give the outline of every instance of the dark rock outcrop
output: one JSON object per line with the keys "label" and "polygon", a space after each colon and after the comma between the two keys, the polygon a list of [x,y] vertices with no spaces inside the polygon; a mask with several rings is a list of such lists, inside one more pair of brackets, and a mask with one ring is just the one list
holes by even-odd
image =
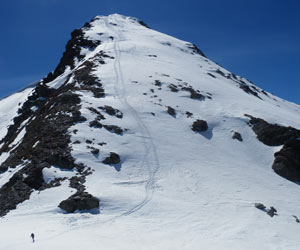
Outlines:
{"label": "dark rock outcrop", "polygon": [[275,159],[272,166],[273,170],[279,175],[289,180],[296,182],[300,182],[300,140],[291,140],[286,143],[285,144],[282,149],[274,154],[275,158]]}
{"label": "dark rock outcrop", "polygon": [[105,111],[108,114],[112,116],[116,116],[116,117],[121,119],[122,117],[123,119],[123,113],[119,110],[107,105],[106,105],[102,107],[99,107],[100,109]]}
{"label": "dark rock outcrop", "polygon": [[[30,194],[33,190],[43,190],[50,187],[59,185],[59,179],[55,180],[53,184],[45,183],[42,174],[42,169],[51,165],[66,169],[72,169],[82,175],[84,167],[80,164],[76,164],[71,154],[71,144],[69,128],[77,123],[85,122],[86,118],[82,116],[80,111],[81,105],[81,101],[78,91],[82,90],[92,92],[95,97],[101,97],[105,94],[100,82],[92,73],[96,61],[107,56],[100,52],[99,55],[92,58],[92,62],[87,62],[81,67],[68,76],[63,84],[58,89],[52,89],[44,83],[38,83],[27,100],[18,111],[18,115],[14,119],[14,123],[8,128],[8,132],[1,142],[0,154],[6,152],[10,152],[10,156],[0,165],[0,172],[5,172],[9,168],[14,168],[23,164],[24,166],[7,185],[0,188],[0,204],[6,202],[5,209],[0,211],[0,215],[5,215],[10,209],[14,209],[18,203],[22,202],[29,198]],[[12,143],[18,135],[23,129],[27,129],[23,138],[17,146],[13,147]],[[104,118],[101,114],[97,114],[97,119]],[[72,75],[74,80],[70,81]],[[18,181],[13,181],[16,177]],[[12,196],[6,193],[10,193],[14,196]]]}
{"label": "dark rock outcrop", "polygon": [[199,120],[199,119],[195,121],[192,126],[192,130],[198,132],[203,132],[207,130],[208,128],[207,122],[204,120]]}
{"label": "dark rock outcrop", "polygon": [[77,192],[77,193],[71,196],[67,199],[61,202],[58,207],[59,207],[69,213],[73,213],[78,210],[85,210],[98,209],[100,200],[97,198],[86,192]]}
{"label": "dark rock outcrop", "polygon": [[75,59],[80,60],[84,58],[84,57],[81,53],[81,48],[87,48],[91,50],[95,49],[97,46],[101,44],[101,41],[89,40],[85,38],[84,34],[83,29],[75,29],[71,34],[71,38],[68,42],[64,53],[58,65],[54,71],[48,74],[48,76],[42,80],[45,84],[53,80],[64,72],[67,66],[69,65],[72,70],[75,66]]}
{"label": "dark rock outcrop", "polygon": [[241,134],[237,132],[234,132],[233,137],[232,135],[232,139],[235,139],[242,142],[243,140]]}
{"label": "dark rock outcrop", "polygon": [[258,139],[266,145],[271,146],[279,146],[284,144],[288,142],[289,141],[294,140],[298,138],[300,138],[300,130],[298,130],[292,127],[287,127],[276,124],[271,124],[260,118],[256,118],[252,116],[248,115],[244,115],[250,118],[250,122],[249,122]]}
{"label": "dark rock outcrop", "polygon": [[119,164],[120,162],[120,156],[117,154],[113,152],[110,152],[110,156],[109,156],[102,162],[105,164],[111,165],[115,164]]}
{"label": "dark rock outcrop", "polygon": [[192,50],[192,52],[202,56],[205,57],[206,57],[204,53],[194,44],[190,43],[187,43],[187,47]]}
{"label": "dark rock outcrop", "polygon": [[30,187],[22,181],[22,176],[18,175],[14,175],[9,181],[8,183],[1,187],[0,198],[0,216],[4,216],[5,215],[11,210],[16,209],[17,205],[25,200],[29,199],[30,195],[33,191],[31,187]]}
{"label": "dark rock outcrop", "polygon": [[193,90],[192,92],[191,90],[191,94],[190,98],[193,99],[200,100],[204,100],[205,98],[206,97],[201,94]]}
{"label": "dark rock outcrop", "polygon": [[278,146],[283,145],[282,149],[274,154],[275,158],[274,162],[272,166],[273,170],[279,175],[291,181],[298,182],[300,181],[300,130],[296,129],[292,127],[287,127],[276,124],[271,124],[262,119],[253,117],[249,115],[245,115],[251,119],[249,123],[256,134],[258,139],[259,140],[266,145],[271,146]]}
{"label": "dark rock outcrop", "polygon": [[258,91],[255,89],[252,90],[250,87],[250,86],[243,82],[242,81],[239,85],[239,86],[242,90],[248,94],[250,94],[260,99],[261,99],[258,94]]}
{"label": "dark rock outcrop", "polygon": [[292,216],[298,224],[299,222],[300,224],[300,221],[298,217],[294,215],[292,215]]}
{"label": "dark rock outcrop", "polygon": [[99,154],[100,150],[96,148],[92,148],[91,153],[95,155]]}
{"label": "dark rock outcrop", "polygon": [[270,209],[268,209],[267,213],[270,217],[274,217],[274,215],[277,215],[277,211],[274,207],[270,207]]}
{"label": "dark rock outcrop", "polygon": [[178,89],[176,85],[172,84],[168,85],[168,88],[173,92],[178,92]]}
{"label": "dark rock outcrop", "polygon": [[168,115],[169,114],[174,117],[176,116],[176,112],[175,109],[169,106],[167,108]]}
{"label": "dark rock outcrop", "polygon": [[120,135],[124,134],[123,133],[123,129],[115,125],[103,125],[104,128],[110,132],[113,133]]}
{"label": "dark rock outcrop", "polygon": [[254,205],[257,209],[264,210],[266,209],[266,206],[264,204],[260,203],[255,203]]}

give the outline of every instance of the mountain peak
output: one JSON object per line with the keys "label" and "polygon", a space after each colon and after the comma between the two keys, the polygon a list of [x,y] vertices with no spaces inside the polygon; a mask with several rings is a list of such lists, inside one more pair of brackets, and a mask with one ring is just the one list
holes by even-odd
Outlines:
{"label": "mountain peak", "polygon": [[[300,145],[300,107],[285,101],[265,91],[248,80],[229,71],[210,60],[194,45],[148,28],[142,22],[135,18],[114,14],[106,17],[97,16],[81,28],[73,31],[64,53],[56,69],[38,83],[0,101],[0,216],[6,216],[2,226],[15,238],[15,225],[34,223],[43,239],[39,244],[53,248],[53,239],[64,242],[68,233],[75,247],[82,249],[85,243],[92,242],[90,249],[96,249],[95,239],[102,235],[101,244],[107,248],[119,249],[129,242],[137,242],[136,233],[138,228],[141,242],[137,249],[143,248],[149,241],[176,248],[198,249],[201,244],[210,249],[212,244],[218,244],[214,249],[232,248],[232,239],[236,237],[241,246],[250,245],[252,249],[267,248],[270,242],[279,245],[284,243],[276,235],[285,235],[285,247],[294,240],[297,250],[299,233],[291,217],[299,211],[299,186],[294,184],[300,181],[299,151]],[[266,227],[271,241],[265,244],[266,236],[259,246],[252,239],[263,233]],[[0,249],[19,249],[19,242],[15,248],[0,241]],[[89,239],[83,243],[76,235],[83,233]],[[111,247],[117,237],[121,244]],[[149,249],[158,249],[162,246],[149,245]],[[270,228],[270,217],[278,214],[278,218],[274,217]],[[163,235],[156,231],[164,227]]]}
{"label": "mountain peak", "polygon": [[43,79],[43,82],[46,83],[54,80],[57,76],[61,75],[65,71],[67,67],[74,68],[77,62],[84,58],[86,51],[90,51],[94,50],[97,46],[104,42],[108,39],[112,39],[114,38],[108,30],[114,25],[114,29],[126,29],[126,25],[130,30],[130,27],[134,26],[138,27],[141,26],[149,28],[144,22],[136,18],[123,16],[118,14],[113,14],[108,16],[97,16],[93,18],[90,22],[85,23],[83,27],[79,29],[75,29],[71,34],[71,39],[67,43],[65,51],[57,67],[53,72],[49,73],[47,77]]}

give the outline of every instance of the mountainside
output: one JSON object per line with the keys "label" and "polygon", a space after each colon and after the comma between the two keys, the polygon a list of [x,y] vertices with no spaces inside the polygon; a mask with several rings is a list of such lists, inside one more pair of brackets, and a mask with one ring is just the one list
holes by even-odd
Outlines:
{"label": "mountainside", "polygon": [[[152,30],[143,22],[137,19],[114,14],[106,17],[99,15],[74,32],[56,69],[35,85],[31,86],[0,101],[0,234],[6,236],[0,242],[0,249],[100,249],[188,249],[240,249],[299,249],[300,225],[297,221],[300,216],[299,184],[300,180],[300,107],[268,93],[248,80],[232,73],[208,59],[195,45]],[[34,246],[30,241],[29,237],[33,231],[37,237]]]}

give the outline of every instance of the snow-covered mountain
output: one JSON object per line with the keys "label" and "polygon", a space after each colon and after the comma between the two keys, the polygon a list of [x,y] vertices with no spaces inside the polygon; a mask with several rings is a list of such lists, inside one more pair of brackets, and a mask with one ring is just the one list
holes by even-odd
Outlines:
{"label": "snow-covered mountain", "polygon": [[[10,250],[29,249],[102,249],[209,250],[278,249],[286,250],[299,249],[300,224],[296,222],[300,214],[299,186],[300,178],[300,107],[266,92],[243,77],[237,76],[208,59],[196,46],[150,29],[145,23],[134,18],[114,14],[106,17],[98,15],[82,28],[74,31],[61,60],[56,69],[39,82],[0,101],[0,234],[0,249]],[[30,238],[32,231],[36,236],[36,242],[32,244]]]}

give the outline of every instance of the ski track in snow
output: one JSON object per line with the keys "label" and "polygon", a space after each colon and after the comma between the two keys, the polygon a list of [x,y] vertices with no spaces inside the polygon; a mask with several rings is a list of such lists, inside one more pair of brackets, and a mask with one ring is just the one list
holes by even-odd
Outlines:
{"label": "ski track in snow", "polygon": [[121,102],[125,106],[137,123],[144,143],[145,153],[144,160],[140,163],[147,168],[149,173],[149,178],[146,183],[145,188],[145,197],[143,201],[132,208],[128,211],[121,214],[121,216],[129,215],[137,211],[146,205],[152,199],[155,189],[155,175],[159,168],[159,162],[156,151],[156,148],[151,135],[147,127],[143,122],[138,113],[129,103],[126,96],[126,88],[124,82],[121,64],[121,57],[120,42],[123,38],[120,32],[115,31],[118,37],[118,41],[114,41],[114,51],[115,55],[114,68],[116,75],[116,89],[118,97]]}

